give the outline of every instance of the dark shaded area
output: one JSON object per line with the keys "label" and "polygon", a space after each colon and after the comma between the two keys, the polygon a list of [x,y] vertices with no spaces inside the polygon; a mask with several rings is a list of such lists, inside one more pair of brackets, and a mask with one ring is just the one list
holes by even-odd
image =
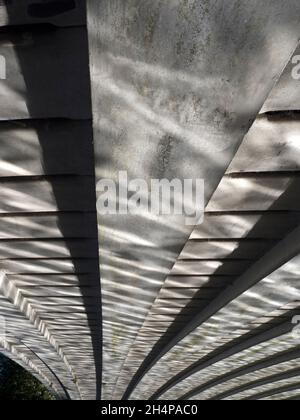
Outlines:
{"label": "dark shaded area", "polygon": [[[68,226],[68,219],[78,212],[82,216],[88,215],[90,219],[88,229],[95,232],[95,239],[97,235],[97,224],[92,130],[89,69],[88,44],[86,25],[74,28],[65,27],[60,29],[51,27],[47,20],[41,24],[14,26],[13,33],[18,29],[21,37],[26,33],[30,33],[31,45],[18,44],[13,43],[25,83],[26,89],[23,95],[28,108],[29,121],[35,125],[42,151],[45,174],[39,179],[45,179],[51,184],[56,204],[58,209],[59,225],[62,235],[68,246],[72,261],[82,294],[83,308],[87,315],[89,329],[91,334],[97,382],[97,399],[101,399],[102,357],[101,298],[98,253],[98,242],[95,240],[93,253],[97,258],[89,259],[91,264],[87,269],[84,258],[77,258],[74,243],[70,238],[70,230]],[[56,173],[52,172],[54,159],[51,141],[51,130],[47,131],[41,119],[43,118],[59,127],[64,124],[68,124],[81,127],[85,125],[85,152],[89,157],[86,162],[88,167],[79,173],[71,170],[61,176],[61,171],[56,167]],[[46,3],[34,2],[26,9],[31,16],[47,18],[70,10],[77,6],[75,1],[54,1]],[[60,157],[61,168],[68,165],[69,160],[74,159],[73,154],[66,150]],[[98,292],[91,296],[86,286],[86,275],[93,279],[93,285]],[[9,3],[7,9],[9,20],[13,23],[15,16],[15,8]],[[82,181],[85,183],[84,192],[88,194],[84,199],[77,193]],[[80,219],[75,229],[83,230]],[[72,352],[72,345],[65,350]],[[35,57],[39,57],[38,66],[35,61]],[[55,273],[59,276],[67,273]],[[57,304],[52,313],[59,307]],[[89,372],[85,371],[87,378]],[[44,319],[42,314],[39,319]],[[52,333],[51,326],[48,330]]]}
{"label": "dark shaded area", "polygon": [[1,354],[0,355],[0,401],[25,400],[55,400],[54,396],[50,394],[47,388],[43,385],[35,378],[31,374],[15,363]]}
{"label": "dark shaded area", "polygon": [[77,6],[74,0],[67,0],[65,1],[52,1],[45,3],[33,3],[28,6],[28,12],[30,16],[35,17],[43,18],[55,16],[59,14],[64,13],[73,9]]}
{"label": "dark shaded area", "polygon": [[59,27],[71,27],[82,26],[86,24],[86,2],[83,0],[0,0],[0,7],[4,6],[9,9],[10,16],[7,25],[12,25],[35,24],[47,22],[52,25]]}

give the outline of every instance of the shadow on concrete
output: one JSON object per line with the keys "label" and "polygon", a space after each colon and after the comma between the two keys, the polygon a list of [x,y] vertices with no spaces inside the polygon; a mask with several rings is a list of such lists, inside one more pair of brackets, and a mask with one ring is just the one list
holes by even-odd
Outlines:
{"label": "shadow on concrete", "polygon": [[[76,251],[73,247],[74,242],[68,240],[68,233],[69,229],[65,222],[67,214],[65,211],[70,201],[76,203],[80,198],[75,196],[74,185],[84,178],[86,179],[89,191],[88,195],[90,202],[85,204],[90,210],[92,228],[97,238],[97,226],[93,148],[93,140],[91,114],[90,88],[87,32],[84,26],[80,30],[80,46],[70,45],[76,52],[73,62],[66,63],[70,71],[66,80],[64,69],[56,68],[61,61],[56,60],[55,54],[52,58],[52,67],[45,68],[39,60],[39,55],[33,62],[31,55],[28,55],[23,45],[15,44],[15,49],[26,86],[26,101],[30,117],[35,121],[41,107],[48,106],[43,104],[43,84],[49,102],[48,85],[53,86],[56,91],[52,91],[51,95],[52,107],[59,106],[66,90],[67,97],[71,88],[77,100],[76,104],[65,101],[65,115],[58,116],[57,124],[62,124],[66,121],[73,124],[67,112],[74,107],[79,109],[78,115],[82,112],[82,119],[90,124],[90,128],[87,130],[86,145],[91,157],[89,171],[84,175],[73,174],[67,175],[47,176],[43,177],[52,185],[54,195],[57,206],[57,214],[60,220],[60,227],[62,235],[67,243],[75,270],[77,274],[91,334],[97,378],[97,399],[101,399],[102,363],[102,332],[101,297],[98,252],[98,245],[96,240],[94,243],[93,256],[87,273],[86,266],[82,267],[84,260],[76,258]],[[58,1],[40,2],[28,2],[28,14],[33,17],[45,18],[58,15],[76,7],[75,1]],[[55,33],[61,30],[47,24],[17,26],[1,29],[7,39],[16,37],[18,33],[31,33],[34,39],[43,41],[43,37],[47,37],[47,44],[51,43],[51,35],[55,43]],[[45,173],[51,173],[53,165],[53,151],[50,144],[51,136],[48,132],[45,136],[45,130],[40,130],[36,124],[40,144],[43,151],[43,157]],[[99,291],[91,298],[87,293],[85,274],[93,274],[93,285]],[[76,65],[80,62],[82,78],[78,80],[72,71],[72,66]],[[12,2],[7,2],[8,15],[12,18],[13,8]],[[61,188],[58,181],[63,178],[68,180],[67,187]],[[64,28],[63,31],[70,31],[70,36],[75,29],[78,33],[78,28]],[[56,44],[57,54],[61,57],[64,52],[59,50],[60,45]],[[63,157],[67,161],[73,157],[71,153]],[[61,79],[52,80],[61,74]],[[85,372],[86,378],[89,377],[90,372]],[[85,96],[81,97],[80,92],[85,92]],[[85,227],[78,226],[79,231]],[[76,120],[76,124],[81,122]],[[78,39],[77,35],[74,40]]]}

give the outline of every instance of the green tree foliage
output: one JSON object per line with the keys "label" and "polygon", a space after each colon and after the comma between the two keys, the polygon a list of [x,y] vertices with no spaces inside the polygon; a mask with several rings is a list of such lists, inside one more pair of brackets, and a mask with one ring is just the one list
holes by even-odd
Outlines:
{"label": "green tree foliage", "polygon": [[44,386],[34,377],[21,367],[7,358],[0,354],[0,400],[53,400],[54,398]]}

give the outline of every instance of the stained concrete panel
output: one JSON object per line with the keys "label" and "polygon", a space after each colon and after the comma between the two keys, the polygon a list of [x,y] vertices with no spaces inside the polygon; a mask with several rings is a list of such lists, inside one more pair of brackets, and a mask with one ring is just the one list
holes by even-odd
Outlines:
{"label": "stained concrete panel", "polygon": [[266,102],[262,108],[261,113],[283,111],[295,111],[300,110],[300,101],[299,97],[300,91],[300,73],[299,66],[300,60],[298,60],[300,56],[300,47],[299,45],[292,55],[288,65],[284,70],[275,89],[274,89]]}
{"label": "stained concrete panel", "polygon": [[287,115],[262,116],[258,118],[246,136],[233,161],[227,171],[228,174],[249,172],[262,172],[266,173],[270,172],[299,171],[300,167],[299,141],[300,123],[299,115],[291,113]]}
{"label": "stained concrete panel", "polygon": [[265,211],[269,210],[284,211],[300,211],[300,204],[298,199],[300,191],[300,177],[296,176],[274,175],[265,175],[267,176],[236,177],[224,177],[221,182],[218,189],[207,207],[207,211],[215,212],[216,211],[231,211],[235,212],[252,211]]}
{"label": "stained concrete panel", "polygon": [[[232,2],[224,8],[224,2],[206,3],[204,9],[201,2],[171,1],[133,1],[129,3],[120,0],[104,1],[89,1],[88,21],[89,27],[97,181],[106,177],[118,182],[118,171],[127,171],[129,179],[138,178],[148,181],[154,178],[205,179],[205,204],[210,199],[238,147],[295,49],[299,38],[299,3],[295,1],[286,5],[279,1]],[[104,292],[109,291],[110,300],[104,302],[104,345],[110,377],[105,386],[104,398],[121,398],[135,370],[129,366],[141,364],[143,360],[129,359],[134,340],[126,334],[128,326],[134,327],[137,335],[144,322],[143,313],[147,313],[192,231],[192,227],[186,226],[184,217],[153,217],[145,212],[139,216],[99,216],[101,275],[104,282]],[[135,306],[135,314],[130,318],[126,317],[118,295],[122,295],[127,284],[131,295],[130,303]],[[157,284],[157,289],[147,296],[143,294],[150,284]],[[108,327],[112,320],[118,327],[118,333]],[[118,357],[114,359],[114,348],[119,348]],[[156,249],[160,250],[159,258],[152,253]],[[118,377],[124,382],[119,386],[116,381]],[[119,373],[124,365],[124,377]]]}

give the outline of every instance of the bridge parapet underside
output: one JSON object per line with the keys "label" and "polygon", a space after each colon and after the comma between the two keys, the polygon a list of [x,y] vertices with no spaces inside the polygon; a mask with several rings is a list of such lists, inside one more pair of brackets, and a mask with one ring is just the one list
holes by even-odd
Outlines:
{"label": "bridge parapet underside", "polygon": [[60,399],[100,399],[101,369],[101,305],[95,197],[95,189],[88,50],[85,1],[47,1],[11,0],[0,3],[0,53],[1,59],[0,106],[0,315],[5,318],[6,328],[5,335],[0,337],[0,350],[34,374]]}
{"label": "bridge parapet underside", "polygon": [[292,320],[299,310],[299,174],[300,82],[294,76],[300,28],[300,5],[298,1],[174,1],[151,1],[91,0],[88,9],[96,168],[96,181],[103,178],[118,179],[118,170],[127,171],[129,179],[205,179],[205,223],[194,228],[185,225],[183,218],[172,216],[151,217],[147,214],[99,216],[100,266],[103,296],[103,335],[104,356],[103,399],[131,399],[246,398],[291,398],[299,396],[299,341],[292,333]]}
{"label": "bridge parapet underside", "polygon": [[[298,0],[207,1],[201,0],[66,0],[56,1],[11,0],[0,3],[0,189],[0,314],[6,321],[6,334],[0,337],[0,350],[31,372],[61,399],[286,399],[300,399],[300,341],[293,321],[299,319],[300,222],[299,185],[300,151],[300,73],[295,66],[299,63],[300,5]],[[119,171],[127,171],[129,180],[178,179],[205,179],[205,218],[200,226],[187,226],[185,216],[138,214],[96,215],[96,201],[100,193],[94,185],[103,178],[118,181]]]}

